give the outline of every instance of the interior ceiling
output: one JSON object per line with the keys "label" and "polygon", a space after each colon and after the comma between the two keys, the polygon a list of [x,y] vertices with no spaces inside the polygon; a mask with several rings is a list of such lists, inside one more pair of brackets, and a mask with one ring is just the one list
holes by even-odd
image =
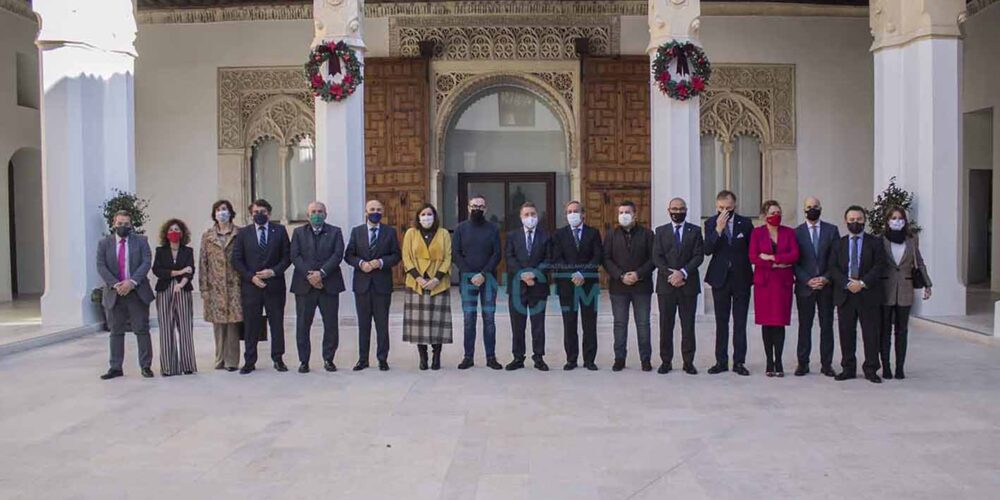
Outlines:
{"label": "interior ceiling", "polygon": [[[311,4],[313,0],[275,0],[271,1],[257,0],[137,0],[138,9],[190,8],[241,5],[267,5],[290,4]],[[706,1],[751,2],[766,2],[813,4],[831,5],[868,6],[868,0],[702,0]],[[367,3],[410,3],[415,0],[368,0]],[[447,0],[422,0],[426,2],[445,1]],[[475,1],[489,1],[494,2],[503,0],[471,0]],[[559,1],[578,1],[576,0],[555,0]]]}

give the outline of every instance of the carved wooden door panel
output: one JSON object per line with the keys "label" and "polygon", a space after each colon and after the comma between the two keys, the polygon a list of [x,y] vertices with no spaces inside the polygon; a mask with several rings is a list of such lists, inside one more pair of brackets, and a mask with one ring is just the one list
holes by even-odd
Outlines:
{"label": "carved wooden door panel", "polygon": [[[630,200],[636,204],[639,223],[650,226],[650,167],[649,58],[640,57],[596,58],[585,60],[582,79],[582,172],[588,223],[597,228],[605,235],[617,225],[617,206],[621,201]],[[606,276],[602,273],[602,283],[606,284]]]}
{"label": "carved wooden door panel", "polygon": [[[427,63],[421,59],[393,58],[370,58],[365,61],[364,103],[366,188],[366,198],[380,200],[385,206],[385,222],[397,228],[401,242],[406,229],[411,226],[417,209],[428,199],[429,165],[428,122],[429,97],[426,77]],[[398,286],[405,282],[401,265],[394,268],[394,281]]]}

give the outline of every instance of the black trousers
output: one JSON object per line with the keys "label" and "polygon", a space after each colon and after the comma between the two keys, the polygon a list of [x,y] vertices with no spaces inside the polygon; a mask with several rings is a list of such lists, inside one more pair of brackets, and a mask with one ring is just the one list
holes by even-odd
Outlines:
{"label": "black trousers", "polygon": [[768,371],[776,370],[783,371],[782,357],[785,338],[785,326],[762,326],[762,338],[764,346],[766,358],[766,364]]}
{"label": "black trousers", "polygon": [[582,325],[582,338],[583,364],[589,364],[595,362],[597,351],[597,306],[599,299],[600,287],[599,283],[594,285],[585,285],[581,287],[564,287],[559,290],[559,301],[561,309],[564,333],[564,345],[567,362],[576,364],[580,349],[580,342],[578,334],[578,317]]}
{"label": "black trousers", "polygon": [[308,364],[311,356],[311,346],[310,331],[318,307],[323,320],[322,359],[326,361],[333,361],[339,342],[339,296],[329,294],[321,290],[314,288],[304,294],[296,294],[296,335],[297,347],[300,363]]}
{"label": "black trousers", "polygon": [[510,303],[509,307],[512,329],[512,353],[515,360],[523,360],[526,356],[526,334],[527,324],[530,317],[533,359],[541,359],[545,352],[545,309],[546,303],[544,299],[536,301],[532,299],[528,305]]}
{"label": "black trousers", "polygon": [[881,320],[880,306],[866,304],[861,297],[856,294],[849,294],[844,303],[838,306],[838,319],[839,333],[842,357],[841,364],[844,371],[849,374],[857,374],[856,346],[857,342],[857,323],[861,324],[864,353],[864,361],[862,367],[865,374],[873,374],[879,367],[880,348],[879,343]]}
{"label": "black trousers", "polygon": [[138,360],[140,368],[150,368],[152,363],[152,345],[149,330],[149,305],[142,301],[137,291],[133,290],[126,295],[117,297],[115,304],[112,308],[106,309],[107,321],[110,332],[109,348],[110,346],[109,368],[113,370],[122,370],[124,358],[125,343],[124,339],[127,325],[131,325],[131,330],[136,334],[138,353]]}
{"label": "black trousers", "polygon": [[750,303],[750,289],[734,289],[728,286],[712,289],[716,323],[716,339],[715,352],[717,364],[728,366],[729,326],[730,313],[732,315],[733,325],[733,364],[741,364],[745,363],[747,348],[747,320]]}
{"label": "black trousers", "polygon": [[894,331],[895,338],[896,370],[902,370],[905,364],[908,330],[908,324],[911,306],[882,306],[882,324],[880,338],[881,361],[883,368],[888,369],[890,365],[890,353],[892,349],[892,336]]}
{"label": "black trousers", "polygon": [[284,293],[268,294],[261,292],[247,293],[243,291],[242,302],[244,321],[244,364],[254,367],[258,359],[257,344],[264,327],[264,313],[266,312],[271,344],[271,358],[275,361],[280,360],[285,351],[284,332],[284,310],[286,303],[286,297]]}
{"label": "black trousers", "polygon": [[832,366],[834,347],[834,330],[833,326],[834,314],[833,292],[832,287],[828,286],[819,291],[814,291],[806,295],[796,295],[796,302],[798,313],[798,321],[797,358],[798,364],[805,366],[809,365],[812,347],[812,329],[817,311],[820,325],[820,358],[821,366],[826,367]]}
{"label": "black trousers", "polygon": [[674,353],[674,334],[675,318],[679,312],[681,328],[681,344],[682,360],[685,366],[693,363],[696,348],[695,325],[695,320],[697,300],[697,295],[686,295],[678,293],[657,294],[659,314],[659,347],[661,362],[665,364],[671,364]]}
{"label": "black trousers", "polygon": [[380,361],[387,361],[389,350],[389,311],[391,304],[391,294],[381,294],[370,291],[368,292],[355,294],[359,333],[359,360],[365,361],[369,359],[372,324],[374,321],[377,339],[376,358]]}

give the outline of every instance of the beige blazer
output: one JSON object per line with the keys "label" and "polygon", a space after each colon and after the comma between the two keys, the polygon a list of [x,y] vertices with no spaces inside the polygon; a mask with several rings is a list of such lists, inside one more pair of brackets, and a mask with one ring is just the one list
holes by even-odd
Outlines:
{"label": "beige blazer", "polygon": [[886,259],[885,273],[883,277],[883,286],[885,294],[884,305],[893,306],[912,306],[914,299],[914,290],[912,282],[914,263],[923,271],[927,286],[931,287],[931,281],[919,248],[919,239],[915,235],[905,239],[905,249],[901,261],[897,263],[892,254],[891,242],[883,237]]}

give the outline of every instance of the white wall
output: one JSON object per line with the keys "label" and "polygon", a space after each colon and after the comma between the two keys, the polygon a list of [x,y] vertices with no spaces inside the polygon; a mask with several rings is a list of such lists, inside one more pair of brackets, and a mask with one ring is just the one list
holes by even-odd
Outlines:
{"label": "white wall", "polygon": [[[37,50],[34,44],[37,27],[34,21],[16,15],[4,10],[0,10],[0,163],[0,231],[0,301],[6,301],[11,299],[10,246],[9,237],[8,162],[19,149],[26,147],[38,149],[40,145],[39,112],[35,109],[17,106],[17,79],[16,60],[18,51],[37,58]],[[41,253],[42,249],[38,248],[37,253]]]}

